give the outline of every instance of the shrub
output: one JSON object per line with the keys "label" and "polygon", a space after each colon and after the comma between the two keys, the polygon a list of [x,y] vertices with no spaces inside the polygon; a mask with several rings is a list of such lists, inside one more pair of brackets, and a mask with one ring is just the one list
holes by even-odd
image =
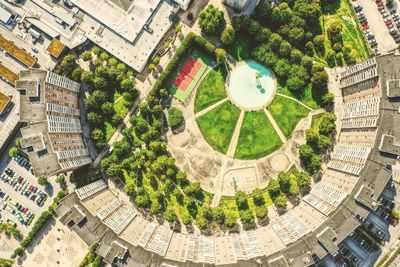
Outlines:
{"label": "shrub", "polygon": [[180,126],[184,121],[184,119],[182,111],[177,108],[173,107],[171,107],[168,111],[168,122],[171,128],[174,129]]}

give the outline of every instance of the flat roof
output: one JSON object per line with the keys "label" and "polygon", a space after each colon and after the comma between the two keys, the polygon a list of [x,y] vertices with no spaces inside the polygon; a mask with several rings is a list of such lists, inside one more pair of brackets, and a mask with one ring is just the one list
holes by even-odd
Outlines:
{"label": "flat roof", "polygon": [[6,51],[20,62],[29,67],[33,67],[37,60],[36,58],[29,54],[1,35],[0,36],[0,48]]}
{"label": "flat roof", "polygon": [[[162,1],[160,0],[146,0],[134,1],[131,5],[122,5],[122,3],[127,1],[105,0],[71,0],[72,3],[90,15],[102,24],[106,26],[130,42],[133,43],[137,37],[138,37],[144,26],[155,12]],[[125,9],[122,9],[121,6],[125,6]]]}
{"label": "flat roof", "polygon": [[10,19],[12,15],[11,13],[2,7],[0,5],[0,19],[2,22],[6,24]]}
{"label": "flat roof", "polygon": [[65,46],[61,41],[57,39],[53,39],[47,48],[47,50],[53,57],[58,58],[63,51],[64,51],[65,47]]}
{"label": "flat roof", "polygon": [[1,92],[0,93],[0,116],[3,113],[10,102],[10,98],[6,95]]}
{"label": "flat roof", "polygon": [[5,66],[4,65],[0,63],[0,76],[9,82],[13,85],[15,85],[16,81],[19,79],[18,75],[13,72]]}

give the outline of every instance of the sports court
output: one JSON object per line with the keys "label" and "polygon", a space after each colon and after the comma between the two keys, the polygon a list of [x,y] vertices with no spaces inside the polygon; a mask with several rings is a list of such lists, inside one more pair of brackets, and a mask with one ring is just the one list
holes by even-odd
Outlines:
{"label": "sports court", "polygon": [[210,60],[204,55],[197,51],[192,52],[188,58],[180,68],[177,74],[171,84],[170,89],[171,94],[180,101],[184,102],[201,78],[207,69],[210,64]]}

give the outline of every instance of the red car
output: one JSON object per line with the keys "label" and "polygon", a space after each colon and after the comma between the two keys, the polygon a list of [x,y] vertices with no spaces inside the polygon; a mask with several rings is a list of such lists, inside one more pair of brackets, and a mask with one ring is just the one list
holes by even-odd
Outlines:
{"label": "red car", "polygon": [[382,1],[380,2],[378,2],[376,3],[378,7],[381,6],[385,5],[384,4]]}
{"label": "red car", "polygon": [[28,210],[29,209],[25,207],[25,208],[22,209],[22,213],[25,214],[26,214]]}
{"label": "red car", "polygon": [[393,226],[397,226],[398,222],[398,220],[394,218],[394,219],[391,220],[390,224]]}
{"label": "red car", "polygon": [[388,26],[392,24],[394,22],[392,20],[388,20],[387,22],[386,20],[386,25]]}
{"label": "red car", "polygon": [[362,28],[364,31],[369,29],[369,27],[367,23],[364,27],[363,25]]}

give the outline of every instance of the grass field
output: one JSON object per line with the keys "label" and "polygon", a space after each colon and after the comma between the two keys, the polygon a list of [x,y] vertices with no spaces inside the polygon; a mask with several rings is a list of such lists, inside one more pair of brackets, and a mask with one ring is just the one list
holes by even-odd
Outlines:
{"label": "grass field", "polygon": [[215,149],[219,151],[224,154],[226,154],[238,119],[240,114],[240,110],[234,105],[227,101],[198,118],[197,119],[197,123],[203,136],[208,143]]}
{"label": "grass field", "polygon": [[227,97],[225,86],[225,81],[227,73],[225,68],[226,67],[222,66],[218,68],[211,70],[201,83],[197,91],[194,106],[195,113],[196,113],[223,99]]}
{"label": "grass field", "polygon": [[[339,22],[343,27],[342,40],[343,38],[343,44],[350,44],[352,48],[356,51],[357,55],[357,61],[363,61],[371,57],[371,53],[367,44],[364,39],[363,34],[361,30],[357,24],[357,19],[353,15],[352,8],[347,0],[332,0],[323,5],[321,5],[322,9],[322,14],[320,23],[324,34],[326,38],[326,50],[330,48],[331,45],[328,39],[326,29],[330,22],[335,20]],[[352,19],[349,20],[343,19],[347,17]]]}
{"label": "grass field", "polygon": [[235,158],[247,160],[260,158],[267,155],[271,153],[280,147],[282,143],[278,135],[275,131],[271,123],[264,112],[246,112],[245,114],[243,123],[241,129],[237,147],[235,153]]}
{"label": "grass field", "polygon": [[279,127],[283,133],[287,138],[290,138],[293,131],[297,124],[301,119],[306,117],[309,112],[310,111],[298,103],[290,99],[277,95],[269,106],[268,109],[271,113]]}
{"label": "grass field", "polygon": [[319,103],[315,100],[320,96],[314,96],[311,84],[308,85],[301,94],[296,94],[288,90],[286,86],[283,87],[278,84],[278,92],[285,95],[295,98],[304,104],[308,106],[313,109],[316,109],[320,108],[320,107]]}

